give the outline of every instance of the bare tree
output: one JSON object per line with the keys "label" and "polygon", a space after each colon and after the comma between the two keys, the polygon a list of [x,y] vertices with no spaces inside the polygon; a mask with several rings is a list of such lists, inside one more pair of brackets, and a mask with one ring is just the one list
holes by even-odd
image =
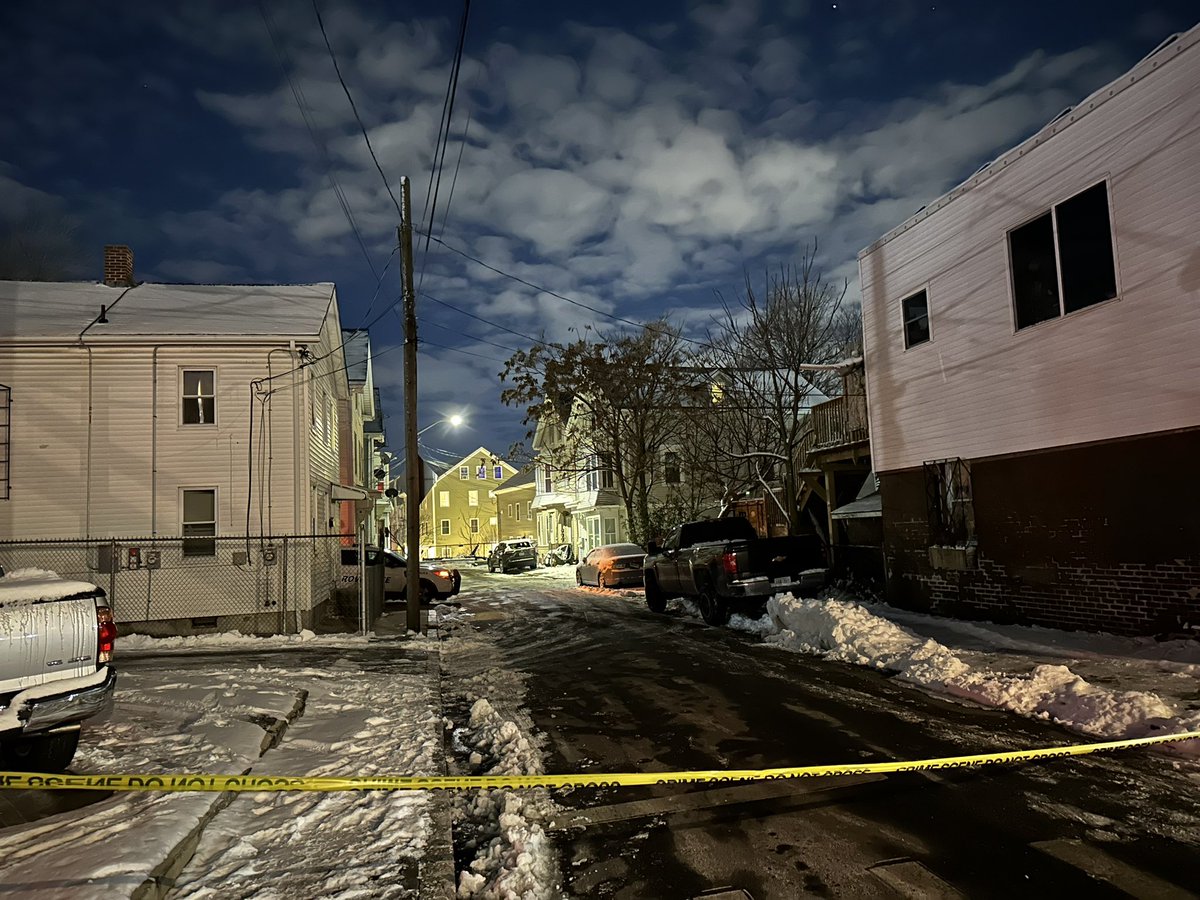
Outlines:
{"label": "bare tree", "polygon": [[804,461],[812,439],[807,411],[836,381],[835,363],[841,360],[857,334],[854,312],[843,306],[847,284],[835,285],[825,281],[815,262],[815,242],[796,266],[784,268],[768,278],[760,291],[748,279],[736,303],[724,303],[722,317],[710,335],[711,350],[705,357],[705,366],[713,372],[719,388],[710,411],[694,418],[693,465],[717,479],[727,502],[746,490],[758,488],[771,498],[791,534],[801,529],[800,504]]}

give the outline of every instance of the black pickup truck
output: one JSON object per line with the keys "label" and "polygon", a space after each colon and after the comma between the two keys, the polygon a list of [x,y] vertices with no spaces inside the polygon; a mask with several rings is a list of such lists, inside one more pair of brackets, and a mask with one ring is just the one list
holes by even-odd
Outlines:
{"label": "black pickup truck", "polygon": [[759,538],[748,520],[736,516],[723,519],[688,522],[676,528],[661,548],[651,542],[644,563],[645,593],[648,606],[653,612],[664,612],[668,598],[681,596],[695,599],[705,621],[712,626],[724,624],[733,610],[759,616],[768,598],[777,593],[807,591],[821,587],[828,578],[823,547],[818,536]]}

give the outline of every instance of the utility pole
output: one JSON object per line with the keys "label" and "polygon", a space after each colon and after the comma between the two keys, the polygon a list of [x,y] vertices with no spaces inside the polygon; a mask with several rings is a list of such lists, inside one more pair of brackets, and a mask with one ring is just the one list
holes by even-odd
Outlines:
{"label": "utility pole", "polygon": [[420,531],[419,527],[420,503],[423,498],[419,496],[421,477],[418,447],[417,410],[417,329],[413,280],[413,249],[411,215],[410,182],[406,176],[400,180],[402,219],[397,231],[402,265],[403,297],[405,338],[404,345],[404,392],[405,404],[404,417],[407,495],[406,510],[407,551],[406,588],[406,627],[408,631],[420,632]]}

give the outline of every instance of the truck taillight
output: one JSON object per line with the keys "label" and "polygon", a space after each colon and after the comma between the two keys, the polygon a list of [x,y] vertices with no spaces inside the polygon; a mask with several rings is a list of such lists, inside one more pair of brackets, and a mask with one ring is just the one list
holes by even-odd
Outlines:
{"label": "truck taillight", "polygon": [[723,554],[722,560],[724,569],[727,574],[735,577],[738,573],[738,566],[736,553],[732,551],[728,551]]}
{"label": "truck taillight", "polygon": [[117,634],[117,630],[110,607],[97,607],[98,636],[97,659],[98,663],[112,662],[115,641]]}

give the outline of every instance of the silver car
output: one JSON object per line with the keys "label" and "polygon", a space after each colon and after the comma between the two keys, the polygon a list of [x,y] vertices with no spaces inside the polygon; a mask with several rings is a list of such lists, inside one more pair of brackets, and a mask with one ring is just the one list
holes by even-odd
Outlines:
{"label": "silver car", "polygon": [[625,543],[605,545],[594,549],[587,553],[576,567],[576,580],[579,585],[593,585],[603,588],[622,586],[639,586],[643,584],[643,562],[646,551],[634,544]]}

